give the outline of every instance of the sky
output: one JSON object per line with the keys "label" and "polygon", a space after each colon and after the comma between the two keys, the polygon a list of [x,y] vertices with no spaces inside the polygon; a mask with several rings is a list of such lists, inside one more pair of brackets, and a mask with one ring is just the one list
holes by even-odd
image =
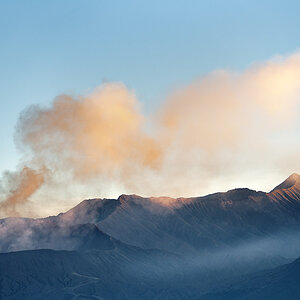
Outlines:
{"label": "sky", "polygon": [[[13,172],[23,164],[24,156],[18,145],[18,136],[16,128],[21,113],[32,104],[38,104],[45,107],[51,105],[51,101],[60,94],[67,94],[73,97],[91,94],[99,86],[109,83],[122,83],[127,91],[134,91],[143,116],[152,115],[165,106],[166,99],[172,98],[174,91],[183,90],[189,95],[188,87],[196,80],[204,78],[214,70],[226,70],[239,73],[247,72],[257,64],[262,64],[279,55],[289,57],[299,52],[300,46],[299,30],[300,26],[299,12],[300,8],[300,1],[118,1],[15,1],[0,1],[0,130],[1,150],[0,173],[8,170]],[[300,169],[297,165],[294,170],[288,168],[281,172],[272,173],[270,168],[256,170],[254,165],[253,169],[247,171],[247,176],[238,178],[234,176],[219,177],[218,184],[196,191],[203,194],[218,189],[225,189],[225,183],[229,187],[241,184],[258,189],[268,189],[291,172]],[[279,141],[299,136],[297,131],[292,135],[282,134]],[[99,194],[115,194],[123,189],[118,187],[116,192],[104,192]],[[134,187],[124,190],[135,191]],[[194,194],[187,190],[187,195]]]}

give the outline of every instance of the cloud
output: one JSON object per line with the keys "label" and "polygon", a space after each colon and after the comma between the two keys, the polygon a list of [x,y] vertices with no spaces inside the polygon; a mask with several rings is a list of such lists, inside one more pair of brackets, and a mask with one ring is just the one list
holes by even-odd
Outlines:
{"label": "cloud", "polygon": [[86,180],[101,173],[110,176],[115,175],[121,171],[120,177],[123,171],[132,164],[152,168],[158,164],[160,156],[160,148],[158,143],[143,131],[144,118],[139,110],[139,104],[134,94],[121,84],[106,84],[97,89],[93,94],[78,98],[65,95],[57,97],[49,108],[32,107],[25,112],[21,118],[18,129],[21,144],[28,148],[35,161],[41,161],[55,171],[65,168],[71,169],[75,178]]}
{"label": "cloud", "polygon": [[26,166],[24,166],[20,172],[12,173],[8,172],[4,175],[6,182],[6,189],[8,189],[5,195],[5,199],[0,202],[0,210],[6,214],[11,215],[18,215],[17,207],[22,204],[27,202],[30,197],[44,182],[44,169],[41,173]]}
{"label": "cloud", "polygon": [[[166,100],[158,114],[159,132],[168,145],[169,160],[166,173],[173,168],[174,188],[181,195],[189,194],[196,195],[193,191],[201,192],[202,187],[209,184],[219,177],[224,180],[234,174],[234,181],[251,169],[275,171],[285,170],[289,172],[298,171],[300,162],[299,156],[300,112],[300,54],[296,54],[286,57],[277,57],[267,62],[254,65],[240,73],[223,70],[213,72],[172,93]],[[288,162],[289,156],[294,158]]]}
{"label": "cloud", "polygon": [[[16,207],[26,201],[41,185],[48,186],[59,180],[66,188],[71,185],[81,184],[92,189],[98,181],[104,195],[110,183],[121,186],[124,192],[153,196],[185,196],[202,194],[203,189],[218,180],[241,176],[251,169],[283,169],[296,172],[300,162],[297,153],[299,147],[300,53],[284,57],[276,57],[267,62],[254,65],[240,73],[223,70],[214,71],[184,87],[175,90],[165,99],[156,113],[150,116],[143,114],[140,103],[133,92],[120,83],[111,83],[102,85],[89,95],[75,97],[68,95],[59,95],[49,107],[31,106],[23,112],[18,123],[16,139],[19,147],[23,152],[26,165],[20,172],[20,179],[2,204],[6,211],[14,212]],[[294,157],[293,161],[287,157]]]}

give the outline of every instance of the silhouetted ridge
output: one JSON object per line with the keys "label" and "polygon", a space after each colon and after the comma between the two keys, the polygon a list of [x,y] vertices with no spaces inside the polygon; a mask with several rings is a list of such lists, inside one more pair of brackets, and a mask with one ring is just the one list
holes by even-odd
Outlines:
{"label": "silhouetted ridge", "polygon": [[250,196],[257,196],[258,191],[257,193],[256,191],[246,188],[235,188],[237,189],[230,190],[225,193],[225,195],[229,198],[234,201],[237,200],[242,200],[247,198]]}
{"label": "silhouetted ridge", "polygon": [[133,200],[144,199],[144,198],[138,195],[134,194],[126,195],[128,194],[123,194],[119,196],[117,200],[121,202],[121,203],[124,202],[132,201]]}

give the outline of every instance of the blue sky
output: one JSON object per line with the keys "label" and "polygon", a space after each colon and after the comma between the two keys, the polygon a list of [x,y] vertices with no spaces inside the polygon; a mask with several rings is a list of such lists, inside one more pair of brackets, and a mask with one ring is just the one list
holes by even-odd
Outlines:
{"label": "blue sky", "polygon": [[221,68],[241,70],[255,62],[267,59],[276,54],[287,54],[299,49],[300,1],[99,1],[29,1],[11,1],[0,1],[0,126],[1,156],[0,171],[7,169],[13,170],[18,162],[18,156],[13,139],[15,126],[21,111],[33,103],[47,104],[59,93],[86,93],[105,81],[122,81],[130,88],[135,90],[146,112],[154,109],[167,93],[175,87],[183,85],[212,70]]}

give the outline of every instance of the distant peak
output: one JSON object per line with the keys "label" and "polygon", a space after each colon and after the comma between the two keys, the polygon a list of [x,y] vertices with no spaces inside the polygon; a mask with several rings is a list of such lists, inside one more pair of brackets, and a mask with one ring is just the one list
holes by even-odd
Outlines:
{"label": "distant peak", "polygon": [[271,192],[278,190],[287,189],[292,187],[296,185],[296,184],[300,184],[300,175],[296,173],[291,174],[286,180],[274,188]]}
{"label": "distant peak", "polygon": [[295,182],[299,182],[300,180],[300,175],[296,173],[293,173],[293,174],[289,176],[287,180],[294,180]]}

